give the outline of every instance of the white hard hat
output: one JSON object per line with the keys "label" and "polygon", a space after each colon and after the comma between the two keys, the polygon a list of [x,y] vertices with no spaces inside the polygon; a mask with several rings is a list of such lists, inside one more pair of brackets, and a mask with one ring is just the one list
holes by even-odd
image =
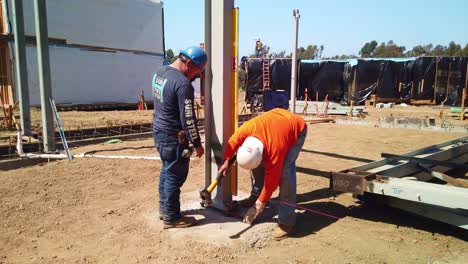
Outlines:
{"label": "white hard hat", "polygon": [[240,148],[238,149],[237,156],[237,162],[241,168],[250,170],[254,169],[258,167],[262,161],[263,151],[264,147],[262,142],[258,138],[254,137],[247,137]]}

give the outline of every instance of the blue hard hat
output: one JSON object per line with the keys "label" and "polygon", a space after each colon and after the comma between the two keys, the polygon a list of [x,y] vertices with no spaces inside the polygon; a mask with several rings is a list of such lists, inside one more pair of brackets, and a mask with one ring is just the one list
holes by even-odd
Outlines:
{"label": "blue hard hat", "polygon": [[199,47],[195,46],[194,46],[184,49],[180,50],[180,53],[184,55],[186,57],[194,62],[199,68],[203,70],[207,62],[207,56],[204,50]]}

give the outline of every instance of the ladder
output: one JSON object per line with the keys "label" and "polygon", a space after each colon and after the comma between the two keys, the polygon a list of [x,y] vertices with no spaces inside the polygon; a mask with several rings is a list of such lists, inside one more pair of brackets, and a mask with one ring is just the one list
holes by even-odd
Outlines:
{"label": "ladder", "polygon": [[263,86],[263,90],[267,90],[270,89],[270,60],[267,56],[263,56],[262,61],[262,70]]}

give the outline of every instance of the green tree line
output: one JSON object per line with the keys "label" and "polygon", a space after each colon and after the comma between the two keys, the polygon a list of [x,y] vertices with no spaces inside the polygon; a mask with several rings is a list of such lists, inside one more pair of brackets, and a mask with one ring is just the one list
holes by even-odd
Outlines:
{"label": "green tree line", "polygon": [[[379,43],[375,40],[366,42],[359,51],[359,55],[351,54],[344,54],[327,57],[322,57],[322,54],[325,48],[324,45],[319,45],[311,44],[305,47],[299,47],[297,51],[297,57],[299,60],[312,59],[342,59],[365,58],[398,58],[407,57],[430,56],[468,56],[468,42],[462,49],[462,45],[456,43],[452,40],[447,46],[439,45],[434,45],[431,43],[424,45],[420,45],[414,46],[411,50],[407,50],[405,46],[400,46],[391,40]],[[270,46],[263,44],[263,54],[271,58],[291,58],[292,54],[285,51],[276,52],[272,51]],[[242,67],[239,67],[239,83],[242,90],[246,90],[244,86],[246,74]],[[166,51],[166,59],[170,64],[178,58],[171,48]],[[254,58],[256,56],[253,49],[252,53],[246,57]]]}
{"label": "green tree line", "polygon": [[[400,46],[391,40],[379,43],[375,40],[366,42],[359,51],[359,55],[351,54],[344,54],[327,57],[322,57],[322,54],[325,48],[324,45],[319,45],[311,44],[305,47],[299,47],[297,51],[297,57],[299,60],[310,59],[339,59],[362,58],[387,58],[392,57],[397,58],[406,57],[429,56],[468,56],[468,43],[463,46],[452,41],[446,46],[441,45],[439,44],[434,46],[432,43],[414,46],[411,50],[407,50],[405,46]],[[289,58],[293,55],[284,50],[279,52],[271,51],[271,47],[267,45],[263,45],[263,54],[271,58]],[[172,49],[168,49],[166,52],[166,59],[170,64],[177,58]],[[246,57],[254,58],[255,56],[254,51]]]}
{"label": "green tree line", "polygon": [[462,49],[462,46],[452,41],[447,46],[437,45],[435,46],[431,43],[424,45],[419,45],[415,46],[410,50],[406,51],[406,47],[398,45],[391,40],[386,43],[384,42],[380,43],[380,46],[375,40],[365,43],[363,47],[360,49],[359,54],[361,58],[371,58],[406,57],[429,56],[468,56],[468,43]]}

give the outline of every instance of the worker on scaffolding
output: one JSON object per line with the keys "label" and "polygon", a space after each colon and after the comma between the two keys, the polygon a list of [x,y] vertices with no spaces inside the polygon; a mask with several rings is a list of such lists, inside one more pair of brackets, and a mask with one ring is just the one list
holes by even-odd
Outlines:
{"label": "worker on scaffolding", "polygon": [[[237,152],[237,162],[240,167],[253,171],[263,164],[264,172],[264,180],[259,179],[261,175],[257,174],[256,185],[254,182],[251,196],[247,199],[253,202],[243,204],[252,206],[244,216],[243,221],[252,224],[255,219],[263,210],[275,190],[279,187],[280,191],[279,198],[280,203],[278,215],[278,226],[272,234],[273,239],[278,240],[284,239],[292,233],[296,220],[295,209],[289,205],[296,203],[296,168],[295,163],[304,143],[307,133],[307,126],[303,118],[284,109],[275,108],[244,123],[229,139],[224,152],[225,161],[217,172],[226,174],[230,158]],[[257,197],[255,192],[259,190],[258,182],[263,182],[263,188]]]}
{"label": "worker on scaffolding", "polygon": [[170,65],[161,67],[153,77],[152,86],[152,92],[154,99],[154,114],[153,129],[155,145],[160,155],[162,163],[159,181],[159,210],[160,218],[163,222],[163,228],[183,228],[195,224],[195,218],[183,216],[180,211],[180,189],[187,178],[192,150],[189,146],[189,140],[195,149],[197,158],[203,156],[204,152],[197,125],[194,104],[194,88],[191,83],[203,70],[207,61],[207,55],[201,48],[194,46],[180,51],[178,58]]}
{"label": "worker on scaffolding", "polygon": [[259,58],[263,56],[263,44],[260,40],[259,38],[256,39],[255,48],[255,54],[256,58]]}

